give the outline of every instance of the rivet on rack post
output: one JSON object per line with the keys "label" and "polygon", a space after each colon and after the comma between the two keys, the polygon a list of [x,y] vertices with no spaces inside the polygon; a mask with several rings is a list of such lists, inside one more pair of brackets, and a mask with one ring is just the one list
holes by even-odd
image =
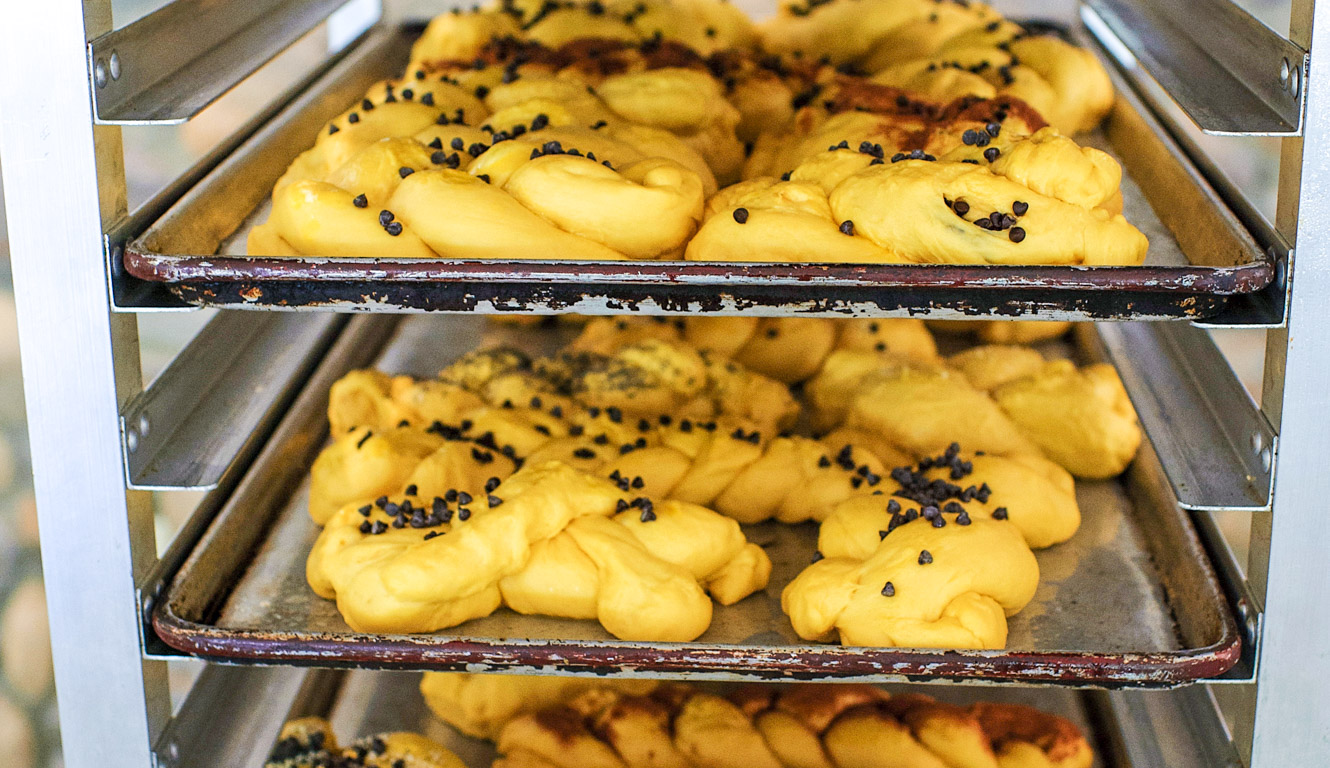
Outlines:
{"label": "rivet on rack post", "polygon": [[118,80],[121,74],[121,61],[118,52],[113,51],[109,60],[109,71],[111,79]]}
{"label": "rivet on rack post", "polygon": [[1293,97],[1297,98],[1300,92],[1301,68],[1297,67],[1292,69],[1290,75],[1289,90]]}
{"label": "rivet on rack post", "polygon": [[131,453],[135,452],[138,446],[139,438],[138,433],[134,427],[130,427],[126,429],[125,440],[127,450]]}
{"label": "rivet on rack post", "polygon": [[1291,72],[1291,66],[1288,59],[1284,58],[1282,61],[1279,74],[1279,79],[1282,86],[1287,87],[1288,85]]}
{"label": "rivet on rack post", "polygon": [[1259,455],[1264,447],[1264,442],[1262,436],[1258,433],[1253,433],[1250,438],[1250,447],[1253,455]]}
{"label": "rivet on rack post", "polygon": [[138,424],[138,431],[141,437],[145,438],[148,436],[150,429],[150,424],[147,415],[144,414],[139,417]]}
{"label": "rivet on rack post", "polygon": [[98,59],[94,66],[94,81],[97,88],[103,88],[107,85],[108,79],[108,74],[106,64],[104,60]]}
{"label": "rivet on rack post", "polygon": [[1259,456],[1262,469],[1267,474],[1271,471],[1272,463],[1272,455],[1270,447],[1266,447],[1261,450]]}

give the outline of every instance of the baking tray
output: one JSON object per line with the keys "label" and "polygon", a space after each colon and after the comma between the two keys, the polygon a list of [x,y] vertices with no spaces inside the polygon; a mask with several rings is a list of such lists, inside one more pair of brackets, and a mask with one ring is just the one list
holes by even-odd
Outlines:
{"label": "baking tray", "polygon": [[[351,324],[156,605],[151,621],[163,641],[174,649],[216,660],[384,668],[496,670],[529,669],[572,673],[740,679],[864,679],[882,681],[945,679],[975,682],[1042,682],[1105,687],[1168,687],[1220,675],[1237,662],[1242,643],[1220,587],[1190,523],[1176,505],[1154,455],[1147,446],[1122,480],[1077,483],[1084,523],[1071,541],[1037,554],[1043,578],[1033,602],[1010,622],[1008,650],[966,651],[859,648],[810,643],[797,638],[779,606],[780,590],[808,563],[816,547],[816,526],[767,523],[746,527],[747,537],[763,546],[775,564],[769,588],[730,607],[717,606],[710,630],[690,644],[617,641],[595,622],[520,615],[506,609],[437,634],[373,635],[350,631],[331,602],[315,596],[305,581],[305,559],[319,531],[307,514],[308,468],[327,437],[327,387],[347,370],[373,360],[381,370],[427,376],[482,342],[514,342],[543,353],[560,341],[560,329],[496,327],[475,316],[417,315],[404,318],[361,316]],[[375,346],[396,325],[386,345]]]}
{"label": "baking tray", "polygon": [[[497,754],[492,742],[468,737],[432,715],[419,691],[419,675],[415,673],[356,670],[349,672],[321,670],[310,674],[292,710],[291,717],[320,716],[329,720],[340,743],[385,732],[405,730],[421,733],[451,749],[468,768],[489,768]],[[1060,689],[943,687],[939,686],[883,685],[891,694],[922,693],[963,707],[981,700],[1028,705],[1073,721],[1090,742],[1096,756],[1090,768],[1131,768],[1111,738],[1104,738],[1107,724],[1101,712],[1103,704],[1095,699],[1103,694]],[[724,695],[734,684],[702,684],[709,691]]]}
{"label": "baking tray", "polygon": [[1126,216],[1149,236],[1152,248],[1142,267],[784,264],[654,261],[325,259],[244,258],[247,231],[266,218],[272,184],[330,119],[361,98],[373,81],[398,75],[406,62],[412,31],[380,28],[239,148],[124,249],[124,267],[138,279],[163,282],[181,299],[197,305],[275,309],[317,308],[380,311],[441,311],[605,314],[611,312],[781,314],[950,317],[1035,315],[1051,319],[1155,319],[1210,316],[1219,313],[1232,296],[1258,291],[1270,283],[1275,270],[1258,245],[1119,77],[1117,104],[1102,129],[1078,139],[1112,153],[1127,170],[1122,184]]}

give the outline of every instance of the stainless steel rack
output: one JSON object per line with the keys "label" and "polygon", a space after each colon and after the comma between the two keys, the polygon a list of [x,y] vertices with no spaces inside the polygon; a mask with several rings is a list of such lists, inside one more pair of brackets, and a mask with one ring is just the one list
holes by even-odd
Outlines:
{"label": "stainless steel rack", "polygon": [[[223,315],[146,391],[139,375],[137,312],[190,308],[173,295],[124,272],[124,248],[330,67],[357,50],[330,56],[149,203],[127,211],[118,125],[178,122],[191,117],[337,8],[327,0],[178,1],[139,21],[115,30],[108,0],[8,3],[0,12],[0,131],[32,446],[65,753],[70,768],[254,764],[303,686],[327,685],[324,674],[286,668],[208,666],[177,713],[169,704],[164,661],[175,653],[154,634],[151,618],[165,589],[264,448],[286,406],[308,389],[316,364],[349,336],[344,317],[320,313]],[[1320,682],[1330,671],[1324,640],[1330,633],[1330,527],[1321,508],[1330,491],[1324,458],[1330,450],[1330,333],[1330,222],[1316,205],[1330,195],[1330,3],[1296,0],[1287,36],[1269,30],[1225,0],[1083,0],[1080,18],[1158,126],[1204,174],[1210,166],[1165,107],[1170,97],[1204,130],[1221,134],[1283,136],[1279,215],[1269,227],[1217,176],[1208,179],[1216,194],[1194,213],[1195,220],[1237,220],[1275,270],[1269,286],[1203,322],[1109,324],[1098,336],[1123,373],[1168,480],[1208,552],[1243,640],[1242,659],[1226,675],[1175,691],[1116,691],[1085,694],[1100,736],[1123,766],[1245,765],[1258,767],[1330,765],[1330,690]],[[1266,384],[1259,405],[1245,395],[1200,325],[1249,325],[1267,329]],[[163,556],[157,557],[145,488],[212,488]],[[1252,518],[1252,556],[1236,563],[1209,518],[1215,510],[1243,510]],[[353,1],[336,10],[339,27],[368,14],[389,30],[410,16],[406,4]],[[346,353],[368,362],[378,344]]]}

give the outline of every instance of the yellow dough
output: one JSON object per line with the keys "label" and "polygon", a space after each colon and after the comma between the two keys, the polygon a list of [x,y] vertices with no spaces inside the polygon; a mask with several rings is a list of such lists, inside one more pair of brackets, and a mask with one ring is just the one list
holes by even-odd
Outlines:
{"label": "yellow dough", "polygon": [[[1062,468],[1044,459],[1027,456],[1010,457],[966,455],[959,457],[968,470],[960,478],[940,459],[931,459],[926,465],[938,464],[915,476],[925,481],[939,480],[952,484],[957,491],[946,500],[965,510],[970,518],[999,516],[1011,522],[1019,530],[1029,548],[1040,549],[1068,540],[1079,528],[1080,518],[1073,478]],[[886,490],[889,497],[863,496],[850,499],[836,507],[826,519],[819,530],[818,549],[824,556],[864,560],[871,556],[887,533],[919,513],[925,503],[897,493],[903,486],[893,477]]]}
{"label": "yellow dough", "polygon": [[[1144,261],[1148,240],[1122,217],[1040,193],[991,168],[955,163],[906,160],[872,167],[845,179],[828,198],[834,219],[854,221],[855,230],[878,246],[889,247],[907,261],[940,263],[1138,265]],[[985,230],[974,223],[993,216],[1012,218]],[[1028,205],[1023,215],[1016,216],[1017,203]],[[958,212],[957,204],[963,205],[964,215]]]}
{"label": "yellow dough", "polygon": [[588,690],[606,688],[629,694],[646,694],[656,687],[657,681],[549,676],[463,673],[459,672],[427,672],[422,675],[420,689],[426,703],[434,714],[467,735],[478,738],[494,739],[506,722],[521,713],[531,712],[566,701]]}
{"label": "yellow dough", "polygon": [[800,637],[809,640],[826,640],[838,635],[841,644],[879,647],[1002,648],[1006,641],[1006,618],[1022,609],[1033,597],[1038,581],[1038,564],[1017,527],[1006,522],[982,517],[973,517],[968,525],[958,523],[956,517],[939,513],[946,524],[939,529],[922,516],[895,528],[866,560],[827,557],[806,568],[782,593],[782,606]]}
{"label": "yellow dough", "polygon": [[949,367],[960,372],[974,387],[986,391],[990,391],[1003,384],[1033,375],[1043,368],[1045,360],[1038,351],[1025,346],[988,345],[969,348],[948,358],[947,363]]}
{"label": "yellow dough", "polygon": [[1098,364],[1079,369],[1067,360],[1047,363],[1037,374],[998,387],[992,394],[1001,408],[1044,453],[1079,478],[1110,478],[1123,472],[1134,457],[1141,442],[1142,434],[1129,398],[1114,367],[1107,364]]}
{"label": "yellow dough", "polygon": [[961,334],[972,334],[986,344],[1032,344],[1061,337],[1072,327],[1073,323],[1064,321],[1027,321],[1015,320],[993,321],[939,321],[929,320],[926,324],[929,329],[939,332]]}
{"label": "yellow dough", "polygon": [[922,370],[904,367],[874,377],[856,392],[845,420],[846,425],[878,433],[906,451],[921,456],[952,442],[958,442],[970,450],[1006,455],[1015,454],[1039,454],[1039,448],[987,394],[971,385],[962,374],[949,371]]}
{"label": "yellow dough", "polygon": [[[616,484],[578,472],[557,461],[531,465],[502,482],[488,481],[475,495],[451,489],[441,496],[415,496],[341,508],[327,522],[308,558],[307,578],[317,593],[335,598],[346,622],[358,631],[429,632],[489,614],[505,600],[519,610],[598,619],[615,637],[637,640],[690,640],[705,631],[711,619],[711,602],[700,583],[722,574],[733,559],[753,557],[736,523],[709,510],[673,501],[655,506],[642,496],[629,502]],[[725,596],[736,600],[764,587],[769,570],[748,565],[746,584],[730,576]],[[552,585],[540,577],[572,575]]]}

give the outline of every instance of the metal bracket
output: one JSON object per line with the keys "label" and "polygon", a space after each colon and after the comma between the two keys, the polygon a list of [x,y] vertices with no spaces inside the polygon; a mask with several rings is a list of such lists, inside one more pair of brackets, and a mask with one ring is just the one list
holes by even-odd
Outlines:
{"label": "metal bracket", "polygon": [[283,724],[292,713],[301,711],[303,702],[317,694],[327,697],[326,684],[316,688],[310,681],[322,682],[326,677],[295,668],[270,668],[209,665],[199,673],[178,713],[165,729],[154,750],[156,768],[190,768],[208,766],[249,766],[262,764]]}
{"label": "metal bracket", "polygon": [[1086,27],[1099,39],[1131,77],[1152,77],[1204,132],[1215,135],[1295,136],[1301,133],[1309,53],[1272,30],[1230,0],[1157,0],[1147,3],[1124,0],[1082,0],[1081,15]]}
{"label": "metal bracket", "polygon": [[1237,663],[1221,676],[1207,680],[1208,683],[1217,684],[1249,683],[1256,679],[1263,624],[1263,606],[1249,586],[1242,567],[1218,526],[1212,512],[1193,512],[1190,517],[1215,569],[1243,636],[1241,655]]}
{"label": "metal bracket", "polygon": [[1095,328],[1108,356],[1114,362],[1182,508],[1201,511],[1236,510],[1269,511],[1277,450],[1277,433],[1238,380],[1225,358],[1205,331],[1183,323],[1102,323]]}
{"label": "metal bracket", "polygon": [[258,447],[290,400],[346,322],[346,317],[332,314],[219,312],[146,390],[132,400],[121,413],[121,433],[127,483],[132,488],[146,490],[208,490],[216,487],[233,463]]}
{"label": "metal bracket", "polygon": [[347,0],[248,0],[244,2],[216,2],[212,0],[176,0],[144,18],[92,40],[88,46],[89,67],[96,122],[115,125],[178,124],[187,121],[325,19]]}

